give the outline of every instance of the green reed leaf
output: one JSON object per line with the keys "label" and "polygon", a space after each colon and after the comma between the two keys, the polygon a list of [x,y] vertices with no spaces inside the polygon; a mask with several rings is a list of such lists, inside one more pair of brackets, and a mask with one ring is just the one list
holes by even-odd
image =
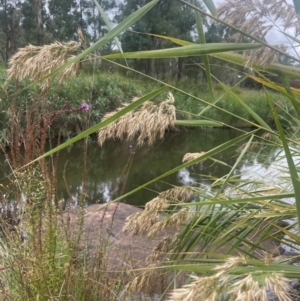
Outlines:
{"label": "green reed leaf", "polygon": [[231,51],[236,51],[250,49],[257,49],[262,46],[258,44],[236,43],[209,43],[211,44],[199,45],[191,45],[174,48],[170,48],[157,50],[143,51],[131,52],[120,54],[111,54],[102,56],[102,58],[107,59],[130,58],[142,59],[157,58],[170,58],[179,57],[196,56]]}
{"label": "green reed leaf", "polygon": [[284,131],[273,103],[270,98],[268,94],[267,93],[267,98],[276,124],[283,147],[288,165],[289,169],[289,171],[293,186],[295,195],[296,205],[297,210],[298,224],[300,224],[300,193],[299,176],[292,156],[290,150]]}
{"label": "green reed leaf", "polygon": [[[300,69],[297,67],[292,66],[288,66],[277,63],[271,63],[270,65],[266,66],[260,66],[254,63],[251,67],[255,70],[266,71],[271,73],[280,75],[285,76],[289,78],[298,79],[300,80]],[[232,53],[226,52],[228,53],[223,53],[211,54],[211,56],[242,66],[245,66],[245,64],[248,60],[250,58],[246,56],[246,57],[236,53]]]}
{"label": "green reed leaf", "polygon": [[[202,20],[201,16],[199,12],[195,11],[195,17],[197,26],[197,30],[199,39],[199,43],[204,44],[206,44],[205,34],[203,28]],[[209,88],[210,93],[213,98],[213,91],[211,73],[209,59],[207,55],[204,55],[203,57],[205,68],[206,75],[207,81]],[[195,5],[195,0],[194,3]]]}
{"label": "green reed leaf", "polygon": [[[109,31],[110,31],[114,28],[113,27],[109,19],[105,13],[105,12],[102,8],[97,0],[94,0],[94,2],[97,8]],[[122,47],[120,42],[118,38],[116,37],[114,37],[114,40],[120,52],[123,53]]]}
{"label": "green reed leaf", "polygon": [[187,126],[193,126],[212,127],[221,127],[224,125],[218,122],[207,120],[177,120],[173,123],[176,125]]}
{"label": "green reed leaf", "polygon": [[216,16],[217,14],[217,10],[214,4],[213,0],[203,0],[203,1],[210,12],[213,16]]}

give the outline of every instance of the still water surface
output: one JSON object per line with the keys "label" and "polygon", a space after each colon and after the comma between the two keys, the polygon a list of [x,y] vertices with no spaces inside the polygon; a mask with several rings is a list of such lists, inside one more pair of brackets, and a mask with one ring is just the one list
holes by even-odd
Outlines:
{"label": "still water surface", "polygon": [[[224,129],[205,130],[198,128],[190,130],[183,130],[178,133],[168,133],[163,141],[159,141],[152,147],[145,146],[138,148],[132,143],[116,141],[108,141],[101,147],[94,141],[88,142],[86,178],[85,190],[88,203],[107,202],[114,199],[123,194],[130,191],[181,164],[185,153],[207,151],[223,143],[240,135],[239,131]],[[209,184],[217,177],[221,177],[227,174],[238,156],[237,149],[240,145],[233,147],[213,157],[227,164],[220,164],[211,160],[207,160],[198,164],[182,170],[165,178],[130,196],[123,201],[135,205],[142,205],[154,197],[160,192],[172,187],[172,185],[183,186],[181,185],[201,186]],[[83,143],[77,143],[59,153],[58,179],[58,196],[65,201],[71,197],[75,199],[80,195],[83,186],[84,172],[84,160]],[[252,157],[248,155],[244,164],[238,168],[237,173],[245,167],[258,163],[251,159]],[[0,179],[10,171],[4,164],[0,174]],[[66,181],[62,180],[64,173]],[[0,162],[4,162],[3,156]]]}

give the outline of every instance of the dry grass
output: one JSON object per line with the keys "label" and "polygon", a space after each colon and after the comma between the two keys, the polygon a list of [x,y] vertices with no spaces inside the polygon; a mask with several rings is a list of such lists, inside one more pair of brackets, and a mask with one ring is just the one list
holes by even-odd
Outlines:
{"label": "dry grass", "polygon": [[[163,139],[166,130],[174,129],[174,122],[176,118],[173,93],[169,93],[168,98],[164,101],[157,105],[150,101],[145,102],[141,107],[124,115],[98,132],[98,143],[102,146],[106,139],[116,139],[132,141],[137,137],[137,145],[140,146],[144,144],[153,145],[157,138]],[[104,120],[115,114],[117,112],[110,112],[104,116]]]}
{"label": "dry grass", "polygon": [[[50,44],[51,45],[37,46],[29,45],[19,50],[9,61],[8,80],[13,79],[20,81],[29,78],[36,81],[41,79],[76,56],[80,52],[81,44],[74,41],[71,41],[65,44],[57,42]],[[60,83],[68,76],[76,74],[79,66],[79,61],[68,66],[60,73],[59,78]],[[48,89],[53,80],[53,77],[49,77],[42,82],[42,90]]]}

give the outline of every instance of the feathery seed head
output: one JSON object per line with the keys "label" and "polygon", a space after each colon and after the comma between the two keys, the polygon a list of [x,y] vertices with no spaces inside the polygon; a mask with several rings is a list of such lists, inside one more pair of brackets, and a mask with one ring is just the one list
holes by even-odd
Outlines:
{"label": "feathery seed head", "polygon": [[146,258],[147,265],[154,262],[161,261],[162,258],[166,255],[169,250],[172,243],[176,240],[177,236],[176,235],[174,236],[166,236],[161,240],[159,242],[152,251],[150,255]]}
{"label": "feathery seed head", "polygon": [[[284,30],[292,28],[295,30],[295,36],[298,36],[300,32],[300,20],[297,15],[293,6],[286,1],[276,0],[242,0],[238,1],[234,0],[225,0],[218,8],[218,16],[222,19],[234,26],[258,39],[265,41],[267,35],[271,29],[281,26]],[[250,55],[251,57],[247,64],[248,67],[255,63],[261,66],[265,66],[278,59],[278,54],[276,51],[269,48],[264,47],[256,51],[245,51],[243,55]],[[240,33],[235,33],[234,30],[230,29],[231,34],[231,40],[243,42],[254,42],[250,38]],[[281,45],[276,47],[285,50],[282,45]]]}
{"label": "feathery seed head", "polygon": [[181,187],[175,187],[173,188],[160,193],[159,196],[159,197],[164,198],[169,200],[173,203],[184,202],[189,201],[194,194],[194,192],[192,188],[187,186],[183,186]]}
{"label": "feathery seed head", "polygon": [[[201,152],[197,153],[186,153],[183,158],[182,162],[188,162],[193,160],[203,155],[204,154],[206,153],[204,152]],[[199,163],[202,161],[198,162]]]}
{"label": "feathery seed head", "polygon": [[[72,59],[79,53],[81,44],[74,41],[71,41],[65,44],[57,42],[50,44],[51,45],[37,46],[29,45],[19,50],[9,61],[8,80],[13,79],[20,81],[28,78],[37,81]],[[59,80],[61,83],[65,77],[75,75],[79,67],[79,62],[76,62],[65,68],[60,74]],[[53,78],[49,77],[42,82],[42,90],[49,88]]]}
{"label": "feathery seed head", "polygon": [[280,301],[292,301],[292,300],[289,295],[290,290],[290,286],[288,284],[288,280],[281,275],[279,274],[274,273],[267,277],[266,277],[265,281],[266,289],[273,291],[279,300]]}
{"label": "feathery seed head", "polygon": [[248,274],[248,275],[235,282],[231,287],[231,288],[228,293],[229,293],[232,299],[232,300],[241,301],[267,301],[267,297],[266,293],[265,288],[264,286],[260,286],[258,282],[254,280],[252,274]]}
{"label": "feathery seed head", "polygon": [[[166,130],[175,128],[174,123],[176,116],[175,107],[173,106],[174,98],[171,92],[167,99],[158,105],[156,105],[150,101],[147,101],[135,110],[128,113],[123,116],[99,131],[98,134],[98,142],[101,146],[108,139],[118,139],[122,140],[125,139],[130,141],[137,137],[137,145],[141,146],[144,144],[152,145],[159,136],[161,140],[164,136]],[[104,116],[104,120],[110,117],[115,113],[109,113]]]}
{"label": "feathery seed head", "polygon": [[226,260],[224,264],[216,266],[215,269],[216,270],[220,273],[224,273],[233,268],[234,267],[242,265],[246,265],[247,263],[246,259],[242,256],[237,256],[239,257],[231,257],[227,259]]}
{"label": "feathery seed head", "polygon": [[144,212],[139,212],[134,214],[130,216],[126,219],[125,224],[123,228],[123,232],[132,232],[134,236],[135,235],[143,234],[148,233],[152,227],[157,221],[159,217],[157,212],[153,212],[143,211]]}
{"label": "feathery seed head", "polygon": [[196,300],[207,301],[217,301],[219,296],[218,292],[220,288],[218,286],[219,281],[219,277],[215,276],[201,277],[195,276],[191,276],[194,280],[193,282],[179,289],[175,289],[169,296],[168,301],[192,301]]}

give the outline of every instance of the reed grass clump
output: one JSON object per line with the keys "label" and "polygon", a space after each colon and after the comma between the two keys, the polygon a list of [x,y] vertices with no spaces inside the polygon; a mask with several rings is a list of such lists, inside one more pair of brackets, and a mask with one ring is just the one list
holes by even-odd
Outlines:
{"label": "reed grass clump", "polygon": [[[0,251],[1,268],[0,279],[1,300],[13,301],[18,300],[26,301],[37,300],[45,301],[54,300],[66,301],[73,300],[93,301],[102,300],[106,301],[115,300],[122,289],[123,278],[114,276],[108,269],[107,243],[102,242],[92,256],[84,244],[83,223],[84,209],[77,208],[79,218],[76,223],[72,223],[63,213],[61,209],[56,207],[55,203],[49,194],[43,195],[40,200],[38,190],[40,185],[28,177],[28,182],[25,186],[26,177],[20,183],[28,197],[23,201],[17,203],[18,221],[14,224],[9,223],[1,214]],[[0,203],[10,203],[7,198]],[[22,175],[18,174],[19,180]]]}

